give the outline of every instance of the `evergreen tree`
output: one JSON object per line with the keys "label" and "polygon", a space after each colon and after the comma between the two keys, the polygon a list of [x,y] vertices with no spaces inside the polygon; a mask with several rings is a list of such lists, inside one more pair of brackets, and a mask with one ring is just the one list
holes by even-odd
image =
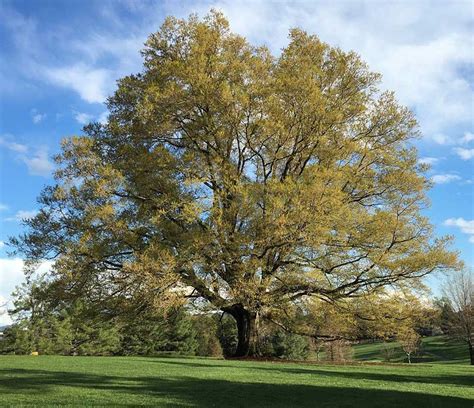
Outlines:
{"label": "evergreen tree", "polygon": [[308,338],[296,334],[288,333],[281,331],[277,331],[273,338],[273,344],[274,356],[280,358],[292,360],[304,360],[308,357],[309,353],[309,342]]}

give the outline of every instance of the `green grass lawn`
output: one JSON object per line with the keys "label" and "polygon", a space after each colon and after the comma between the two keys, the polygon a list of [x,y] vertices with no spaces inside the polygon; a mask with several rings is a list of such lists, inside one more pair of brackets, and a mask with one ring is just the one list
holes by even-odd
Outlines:
{"label": "green grass lawn", "polygon": [[474,372],[472,367],[465,365],[423,364],[403,365],[368,365],[338,366],[242,361],[216,360],[199,358],[147,357],[114,357],[0,356],[0,406],[128,406],[189,407],[428,407],[461,407],[472,408],[474,401]]}
{"label": "green grass lawn", "polygon": [[[452,340],[445,336],[434,336],[432,337],[426,337],[422,339],[422,347],[420,353],[412,357],[413,362],[437,363],[450,364],[469,364],[469,354],[467,344],[457,341]],[[353,357],[355,360],[368,361],[384,361],[383,348],[383,344],[379,342],[375,343],[360,344],[353,347],[354,353]],[[390,343],[394,348],[394,353],[391,359],[392,362],[406,362],[407,357],[397,342]]]}

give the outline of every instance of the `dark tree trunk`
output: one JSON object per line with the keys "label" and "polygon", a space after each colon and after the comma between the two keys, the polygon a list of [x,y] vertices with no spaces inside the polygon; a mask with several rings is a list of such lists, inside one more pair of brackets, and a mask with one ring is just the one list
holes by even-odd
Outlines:
{"label": "dark tree trunk", "polygon": [[469,346],[470,360],[470,364],[473,365],[474,365],[474,354],[473,345],[470,341],[468,344]]}
{"label": "dark tree trunk", "polygon": [[238,331],[238,342],[234,357],[244,357],[255,354],[256,349],[255,338],[255,315],[248,311],[241,304],[236,304],[223,310],[231,315],[232,315],[236,322]]}

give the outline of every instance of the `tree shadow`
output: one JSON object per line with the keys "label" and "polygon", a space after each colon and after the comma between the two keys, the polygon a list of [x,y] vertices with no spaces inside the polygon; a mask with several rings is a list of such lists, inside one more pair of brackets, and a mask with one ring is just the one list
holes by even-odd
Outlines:
{"label": "tree shadow", "polygon": [[77,397],[82,392],[88,397],[86,405],[97,405],[104,406],[104,397],[94,403],[93,396],[88,391],[93,390],[106,391],[120,396],[121,404],[111,403],[108,406],[129,405],[137,405],[126,401],[127,397],[135,401],[136,396],[142,396],[144,405],[153,406],[222,407],[309,407],[401,407],[399,406],[440,408],[453,407],[469,407],[473,404],[469,399],[418,393],[357,388],[294,384],[278,384],[195,378],[185,376],[164,378],[156,377],[129,377],[70,372],[24,369],[1,369],[0,374],[0,400],[9,394],[19,394],[26,395],[24,403],[35,404],[35,396],[50,394],[52,403],[58,401],[57,386],[65,386],[76,389],[69,393]]}

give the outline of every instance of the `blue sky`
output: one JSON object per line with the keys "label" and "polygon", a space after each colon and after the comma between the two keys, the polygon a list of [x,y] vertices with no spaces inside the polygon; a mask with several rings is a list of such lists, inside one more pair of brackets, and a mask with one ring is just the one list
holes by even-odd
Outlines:
{"label": "blue sky", "polygon": [[[107,113],[103,101],[113,92],[116,78],[141,70],[140,49],[148,34],[158,30],[166,15],[185,17],[194,12],[203,15],[212,7],[222,10],[229,19],[233,30],[245,36],[255,44],[265,44],[276,54],[285,45],[289,28],[299,26],[333,45],[358,52],[374,70],[383,74],[382,88],[395,91],[399,101],[413,109],[420,123],[422,137],[416,144],[422,161],[433,164],[429,174],[435,184],[429,194],[433,205],[427,212],[439,235],[449,234],[455,237],[455,247],[467,265],[474,266],[474,202],[473,198],[474,166],[473,88],[474,84],[473,49],[474,2],[469,1],[326,1],[212,1],[171,1],[1,0],[0,8],[0,305],[7,300],[11,291],[23,279],[21,258],[7,258],[5,240],[21,231],[20,219],[32,216],[37,209],[36,198],[44,186],[52,182],[51,174],[54,168],[51,156],[58,152],[60,140],[64,137],[81,133],[82,126],[90,120],[103,121]],[[429,283],[436,293],[438,289],[437,278],[430,278]],[[4,314],[0,323],[9,321]]]}

